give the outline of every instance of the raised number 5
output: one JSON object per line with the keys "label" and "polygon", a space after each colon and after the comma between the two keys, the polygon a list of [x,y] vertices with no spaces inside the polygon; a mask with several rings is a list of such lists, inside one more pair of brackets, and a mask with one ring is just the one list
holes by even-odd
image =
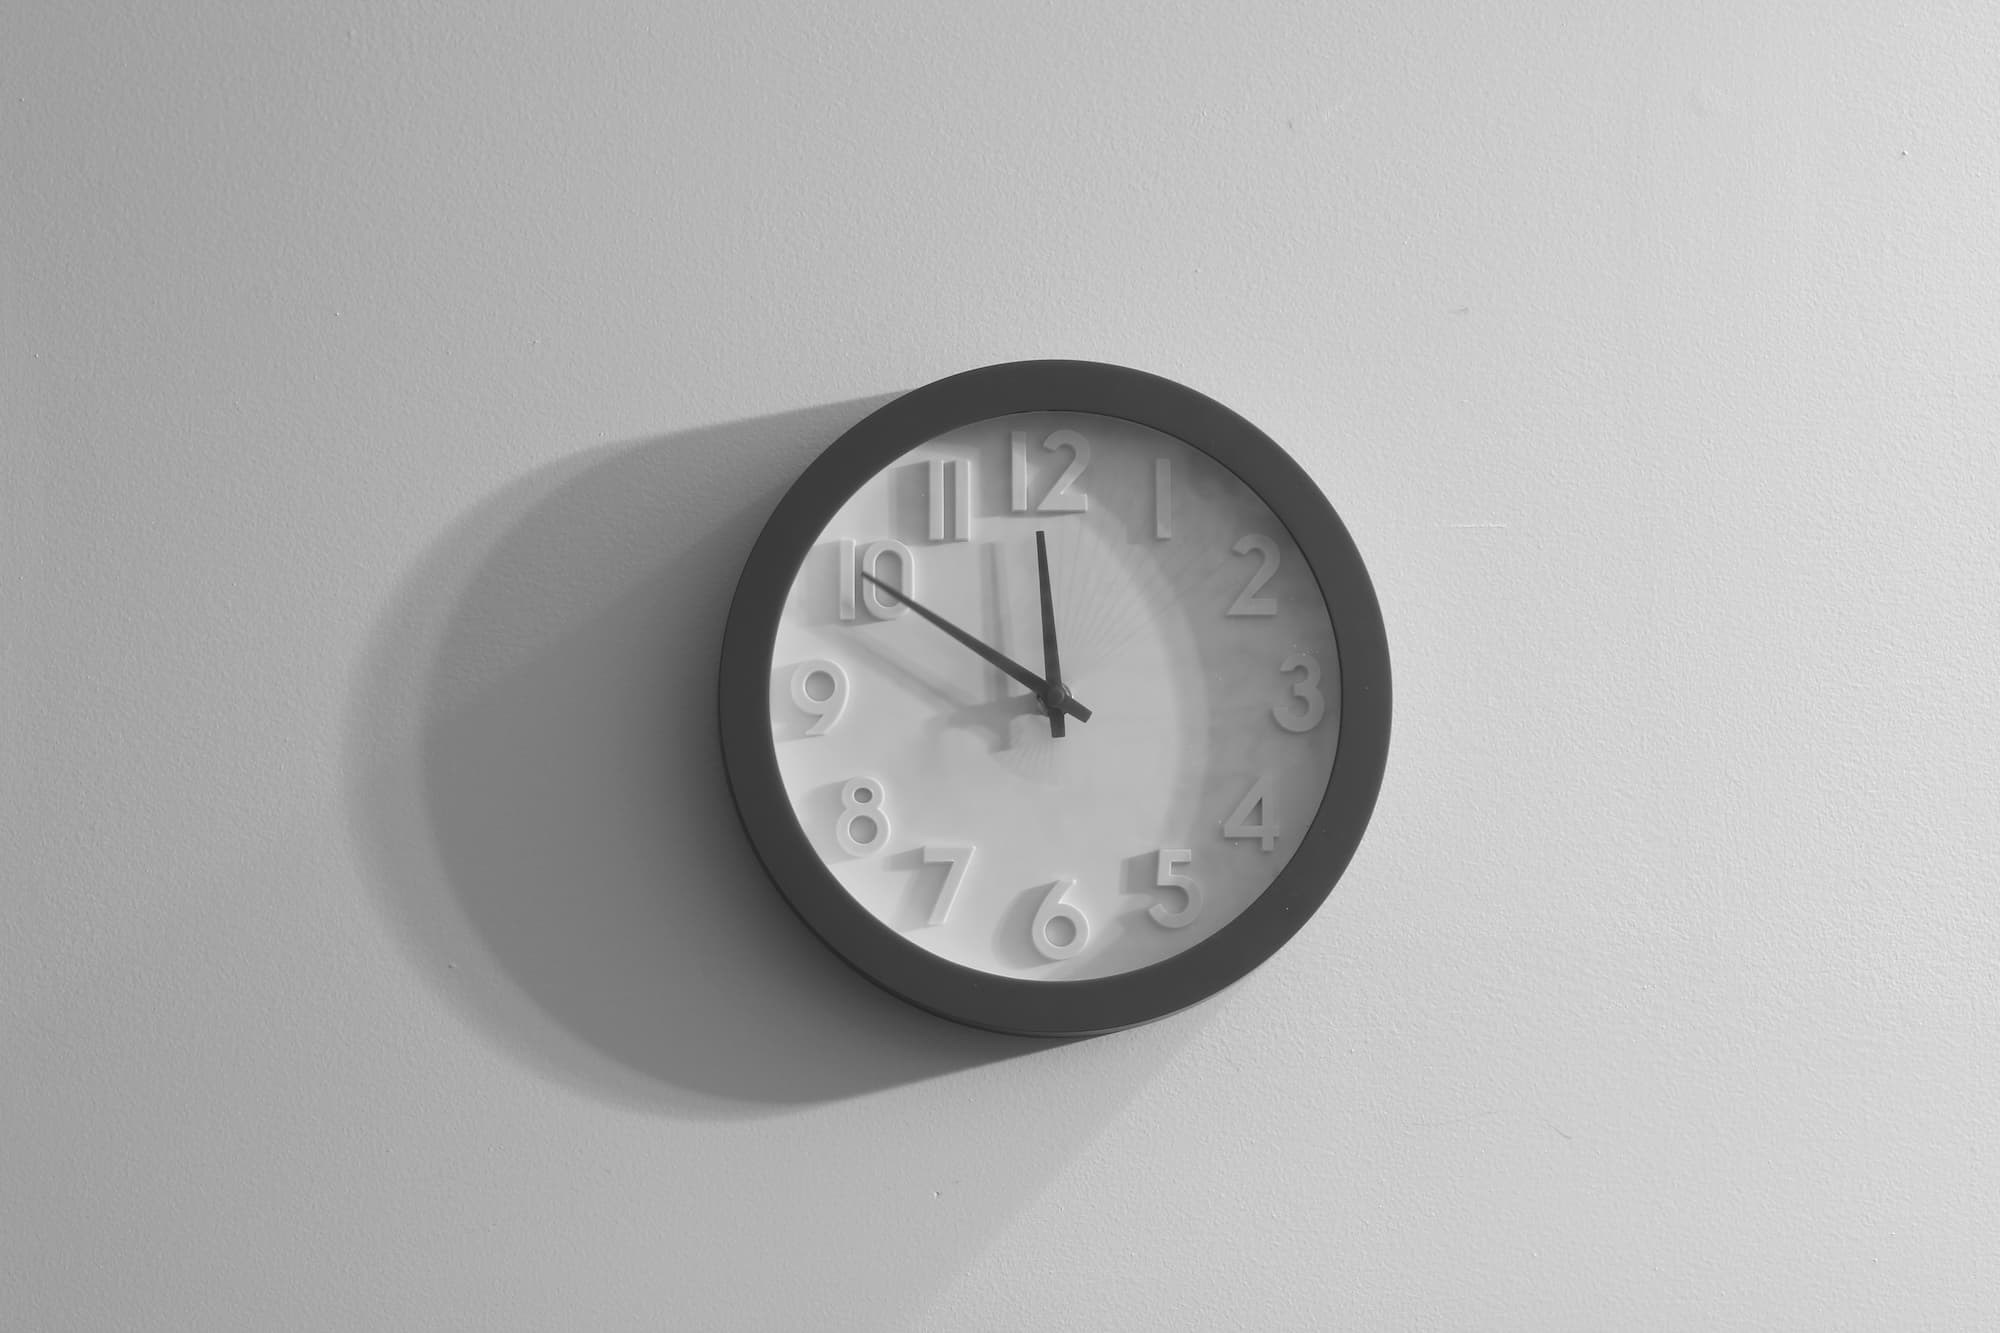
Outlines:
{"label": "raised number 5", "polygon": [[1177,889],[1184,897],[1184,903],[1177,909],[1170,909],[1166,903],[1155,903],[1148,910],[1149,915],[1162,926],[1178,929],[1189,925],[1199,916],[1202,904],[1202,892],[1191,877],[1177,872],[1191,863],[1193,852],[1188,849],[1161,849],[1158,853],[1156,880],[1157,886]]}

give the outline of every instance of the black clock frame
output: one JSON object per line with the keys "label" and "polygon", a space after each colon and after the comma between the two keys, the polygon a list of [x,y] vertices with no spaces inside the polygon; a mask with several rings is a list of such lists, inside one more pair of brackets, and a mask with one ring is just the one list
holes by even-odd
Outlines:
{"label": "black clock frame", "polygon": [[[1359,552],[1320,488],[1280,446],[1241,416],[1193,389],[1145,372],[1091,361],[1040,360],[986,366],[936,381],[893,400],[850,428],[808,466],[772,512],[745,563],[724,628],[718,700],[721,748],[734,804],[756,854],[790,906],[835,953],[880,987],[943,1018],[994,1031],[1045,1037],[1093,1036],[1148,1022],[1197,1003],[1242,978],[1276,952],[1317,910],[1349,863],[1374,809],[1386,763],[1391,717],[1390,665],[1380,607]],[[995,975],[955,963],[914,944],[868,911],[841,886],[800,827],[779,770],[769,710],[769,682],[780,615],[800,566],[833,516],[859,486],[915,447],[954,429],[990,419],[1033,411],[1067,411],[1119,418],[1153,428],[1210,456],[1250,486],[1290,531],[1319,585],[1334,626],[1340,669],[1339,733],[1334,767],[1321,805],[1290,861],[1260,896],[1215,934],[1177,955],[1126,974],[1081,980],[1038,981]]]}

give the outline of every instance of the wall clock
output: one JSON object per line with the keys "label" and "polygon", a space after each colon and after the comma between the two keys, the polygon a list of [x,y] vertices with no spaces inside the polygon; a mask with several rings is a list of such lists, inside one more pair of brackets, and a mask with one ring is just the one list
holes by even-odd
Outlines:
{"label": "wall clock", "polygon": [[723,760],[742,824],[772,880],[809,927],[845,960],[890,992],[944,1017],[991,1030],[1043,1036],[1094,1035],[1158,1018],[1221,990],[1270,957],[1319,907],[1355,851],[1380,789],[1391,721],[1390,669],[1379,607],[1361,558],[1326,497],[1283,449],[1239,415],[1187,387],[1134,369],[1077,361],[1026,361],[972,370],[906,393],[855,425],[810,465],[776,507],[744,567],[725,628],[719,698]]}

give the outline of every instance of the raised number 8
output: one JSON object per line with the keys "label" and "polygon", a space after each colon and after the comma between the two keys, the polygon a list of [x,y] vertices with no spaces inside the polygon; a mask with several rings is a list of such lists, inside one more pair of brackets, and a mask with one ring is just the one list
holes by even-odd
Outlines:
{"label": "raised number 8", "polygon": [[[845,783],[841,793],[843,811],[836,824],[836,839],[842,849],[851,856],[860,857],[879,851],[885,846],[890,836],[889,820],[882,806],[884,794],[882,784],[871,778],[857,778]],[[855,827],[860,821],[866,823],[870,835],[864,840],[856,838]]]}

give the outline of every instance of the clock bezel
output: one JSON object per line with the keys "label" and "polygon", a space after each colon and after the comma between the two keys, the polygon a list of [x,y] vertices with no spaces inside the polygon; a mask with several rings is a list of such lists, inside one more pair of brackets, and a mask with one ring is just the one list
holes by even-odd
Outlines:
{"label": "clock bezel", "polygon": [[[1193,1005],[1235,983],[1275,954],[1321,906],[1353,857],[1380,793],[1390,732],[1391,688],[1386,635],[1373,585],[1350,535],[1319,487],[1285,450],[1245,418],[1196,390],[1148,372],[1094,361],[1035,360],[984,366],[927,384],[887,403],[851,427],[809,464],[775,507],[752,548],[734,592],[723,635],[718,701],[721,748],[733,800],[750,843],[776,888],[811,930],[841,958],[879,987],[943,1018],[993,1031],[1043,1037],[1083,1037],[1140,1025]],[[981,971],[933,954],[875,916],[842,887],[801,828],[782,780],[770,714],[769,681],[780,618],[799,569],[830,521],[858,488],[911,450],[956,428],[1020,413],[1045,410],[1110,416],[1153,428],[1205,454],[1243,480],[1287,527],[1320,588],[1331,618],[1339,661],[1340,727],[1333,769],[1319,809],[1288,863],[1265,890],[1224,927],[1176,955],[1126,973],[1079,980],[1030,980]]]}

